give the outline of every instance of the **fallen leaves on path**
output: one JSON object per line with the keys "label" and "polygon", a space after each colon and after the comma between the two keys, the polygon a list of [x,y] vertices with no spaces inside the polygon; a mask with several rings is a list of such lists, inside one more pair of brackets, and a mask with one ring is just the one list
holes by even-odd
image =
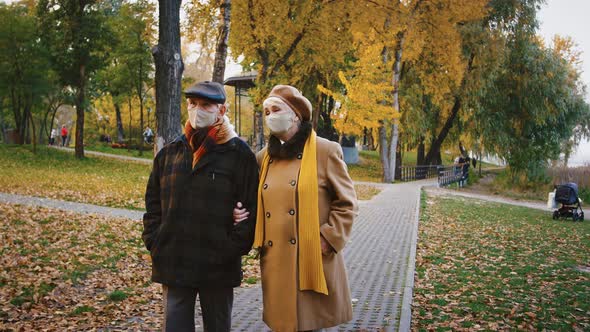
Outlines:
{"label": "fallen leaves on path", "polygon": [[362,185],[354,185],[355,190],[357,197],[358,200],[371,200],[375,195],[379,194],[382,190],[379,188],[374,186],[368,185],[364,185],[360,184]]}

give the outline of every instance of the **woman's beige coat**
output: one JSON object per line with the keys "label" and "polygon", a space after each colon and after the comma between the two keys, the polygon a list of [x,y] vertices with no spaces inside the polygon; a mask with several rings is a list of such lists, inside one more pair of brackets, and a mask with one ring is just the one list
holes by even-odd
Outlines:
{"label": "woman's beige coat", "polygon": [[[317,162],[319,193],[319,218],[321,234],[334,249],[335,253],[323,256],[323,267],[329,294],[325,295],[310,291],[300,291],[298,285],[298,235],[297,186],[302,154],[292,159],[271,160],[266,177],[261,179],[263,183],[262,196],[265,220],[265,232],[261,258],[261,265],[263,296],[263,320],[274,331],[297,331],[310,330],[336,326],[352,319],[352,308],[348,280],[342,253],[351,233],[352,225],[358,209],[355,191],[342,156],[342,150],[339,144],[317,137]],[[266,148],[256,154],[259,165],[262,161]]]}

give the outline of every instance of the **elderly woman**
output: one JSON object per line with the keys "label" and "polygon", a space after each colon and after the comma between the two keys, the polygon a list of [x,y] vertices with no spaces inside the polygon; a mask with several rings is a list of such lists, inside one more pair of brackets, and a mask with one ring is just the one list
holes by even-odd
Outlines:
{"label": "elderly woman", "polygon": [[[352,311],[349,287],[342,251],[350,235],[353,220],[357,213],[356,193],[342,157],[342,149],[337,143],[318,137],[313,129],[310,121],[312,108],[310,102],[296,88],[286,85],[279,85],[274,87],[263,104],[266,124],[271,133],[268,146],[257,154],[257,160],[261,169],[258,193],[258,205],[254,248],[260,248],[263,297],[263,320],[273,331],[299,331],[314,330],[336,326],[352,319]],[[246,210],[234,209],[235,222],[245,218],[249,215]]]}

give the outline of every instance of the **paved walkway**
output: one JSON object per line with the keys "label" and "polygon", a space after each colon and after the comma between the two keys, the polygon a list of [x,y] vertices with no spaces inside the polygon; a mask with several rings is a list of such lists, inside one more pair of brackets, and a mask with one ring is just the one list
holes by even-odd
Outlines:
{"label": "paved walkway", "polygon": [[144,212],[131,210],[106,207],[88,204],[65,201],[46,198],[27,196],[5,193],[0,193],[0,202],[14,204],[32,206],[34,207],[39,206],[64,210],[87,214],[97,214],[109,217],[117,217],[135,220],[141,220]]}
{"label": "paved walkway", "polygon": [[[118,159],[126,161],[131,161],[146,164],[152,164],[154,160],[150,159],[133,157],[126,156],[99,152],[87,150],[85,149],[83,154],[88,155],[97,156],[107,158]],[[73,153],[75,149],[64,147],[52,146],[52,148]],[[148,149],[145,153],[151,153]]]}
{"label": "paved walkway", "polygon": [[[409,330],[411,314],[411,306],[418,219],[419,196],[421,186],[434,184],[431,180],[418,182],[388,185],[378,185],[384,190],[371,200],[360,204],[359,215],[354,224],[351,239],[343,253],[347,265],[354,311],[352,321],[333,330],[346,331],[381,331]],[[237,289],[234,303],[232,331],[269,331],[262,321],[262,297],[260,285],[246,289]],[[142,212],[101,207],[85,204],[59,201],[51,199],[39,198],[0,193],[0,202],[48,207],[75,211],[83,213],[96,213],[111,216],[141,219]]]}
{"label": "paved walkway", "polygon": [[[371,200],[360,205],[359,215],[354,224],[351,239],[343,252],[347,268],[354,308],[352,321],[333,330],[346,331],[378,331],[382,328],[386,331],[408,331],[410,326],[412,293],[418,220],[420,186],[433,184],[432,180],[420,182],[379,186],[384,190]],[[239,289],[236,293],[234,307],[232,331],[269,331],[261,319],[262,312],[261,291],[259,286],[248,289]]]}

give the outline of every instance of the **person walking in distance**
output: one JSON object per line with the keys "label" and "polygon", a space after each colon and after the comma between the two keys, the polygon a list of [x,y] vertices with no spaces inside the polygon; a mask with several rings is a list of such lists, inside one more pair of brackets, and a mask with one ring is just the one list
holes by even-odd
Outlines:
{"label": "person walking in distance", "polygon": [[67,139],[68,135],[68,131],[65,125],[62,125],[61,130],[62,145],[63,148],[66,144]]}

